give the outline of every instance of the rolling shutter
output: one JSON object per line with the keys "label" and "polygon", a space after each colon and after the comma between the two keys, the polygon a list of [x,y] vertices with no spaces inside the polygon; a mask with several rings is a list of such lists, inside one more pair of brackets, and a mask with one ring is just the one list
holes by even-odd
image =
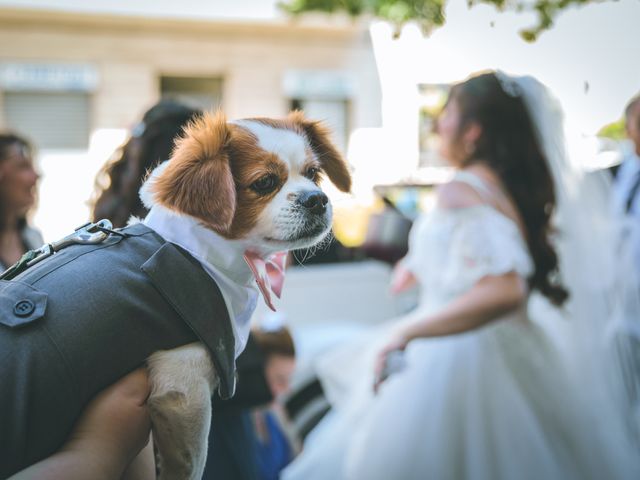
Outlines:
{"label": "rolling shutter", "polygon": [[38,149],[87,149],[89,144],[90,121],[89,108],[90,99],[89,94],[82,92],[38,92],[24,91],[16,92],[6,91],[4,95],[3,103],[6,121],[8,128],[26,136],[33,142]]}

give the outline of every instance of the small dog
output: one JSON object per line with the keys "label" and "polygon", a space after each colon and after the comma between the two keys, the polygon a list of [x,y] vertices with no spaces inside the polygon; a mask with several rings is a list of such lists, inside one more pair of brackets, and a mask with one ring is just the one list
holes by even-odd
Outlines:
{"label": "small dog", "polygon": [[[325,174],[341,191],[349,192],[351,184],[350,173],[344,160],[329,140],[328,131],[319,123],[305,119],[301,112],[293,112],[283,120],[256,118],[229,122],[222,113],[206,114],[186,128],[183,136],[177,142],[171,159],[156,168],[143,185],[141,196],[151,213],[141,222],[147,230],[140,238],[160,237],[185,254],[217,284],[227,309],[232,335],[207,343],[199,330],[191,325],[197,334],[191,343],[177,339],[154,350],[147,360],[152,388],[148,403],[152,420],[154,442],[157,448],[161,479],[200,479],[205,465],[213,389],[225,379],[219,353],[232,349],[231,365],[246,343],[250,318],[258,298],[256,283],[271,308],[270,290],[279,295],[281,284],[268,286],[268,274],[278,269],[269,259],[279,252],[316,245],[329,233],[332,222],[332,206],[318,185]],[[4,290],[0,291],[0,325],[0,348],[19,344],[30,329],[46,330],[48,339],[57,340],[51,332],[57,321],[48,317],[61,303],[54,295],[40,305],[41,293],[32,298],[35,311],[30,317],[18,311],[12,288],[18,288],[30,295],[48,273],[29,277],[28,272],[42,267],[35,265],[16,278],[17,282],[2,282]],[[94,311],[115,308],[119,291],[136,289],[116,284],[106,288],[96,280],[101,298],[88,300]],[[71,354],[62,355],[73,370],[78,363],[119,363],[118,356],[95,357],[95,351],[110,347],[88,348],[75,361]],[[32,370],[9,366],[0,371],[0,379],[8,384],[21,383],[21,376],[30,374]],[[78,246],[73,257],[63,261],[66,249],[51,257],[59,259],[57,269],[69,269],[78,258],[91,256]],[[44,319],[25,327],[6,317],[2,305],[4,300],[18,317]],[[133,298],[139,309],[126,315],[140,319],[153,302]],[[173,275],[161,269],[151,269],[146,261],[140,268],[151,277]],[[95,337],[96,320],[87,318],[82,327]],[[22,463],[33,462],[48,452],[41,449],[36,456],[25,455]],[[180,288],[181,278],[159,279],[159,285],[168,280]],[[0,406],[6,409],[10,401],[3,398],[8,393],[0,393]],[[118,268],[109,261],[102,264],[105,270]],[[50,421],[46,412],[31,413],[38,417]],[[106,339],[116,334],[106,328],[102,332]],[[84,398],[74,407],[77,414],[85,403]],[[88,365],[86,377],[100,365]],[[134,275],[143,275],[135,268],[125,267]],[[105,383],[87,388],[92,394]],[[10,432],[20,431],[9,419]],[[36,359],[32,348],[20,347]],[[186,303],[207,300],[188,297]],[[122,364],[117,375],[132,365]],[[63,435],[71,428],[65,419]],[[7,438],[6,447],[18,448]],[[25,435],[24,450],[28,449],[29,438]],[[190,291],[181,291],[179,295],[188,296]],[[171,304],[178,311],[184,303],[176,305]],[[90,290],[93,282],[84,280]],[[213,325],[219,318],[210,318]]]}
{"label": "small dog", "polygon": [[[323,171],[341,191],[350,191],[350,176],[344,160],[330,142],[326,131],[317,123],[306,121],[300,113],[292,113],[287,120],[250,119],[227,123],[223,116],[205,117],[199,122],[187,128],[185,137],[180,141],[170,162],[157,168],[143,186],[142,199],[152,210],[159,206],[191,216],[225,239],[228,247],[236,253],[234,260],[242,259],[243,252],[255,252],[264,257],[280,251],[311,246],[322,240],[331,228],[332,212],[328,199],[318,186]],[[165,478],[200,478],[205,460],[214,368],[205,349],[200,344],[192,344],[170,351],[156,353],[148,360],[153,390],[149,403],[154,429],[154,436],[162,460],[160,470]],[[175,402],[177,392],[189,398],[189,402]],[[185,458],[175,460],[176,452],[190,451]],[[185,366],[196,375],[184,376]],[[185,477],[185,467],[192,472],[189,477]]]}

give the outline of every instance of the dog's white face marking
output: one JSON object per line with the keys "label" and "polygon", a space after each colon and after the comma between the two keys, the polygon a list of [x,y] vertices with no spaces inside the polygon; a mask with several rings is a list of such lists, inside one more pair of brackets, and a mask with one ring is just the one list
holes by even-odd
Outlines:
{"label": "dog's white face marking", "polygon": [[275,154],[283,161],[289,165],[290,171],[295,171],[297,166],[300,169],[305,159],[305,150],[307,147],[305,140],[301,135],[291,130],[287,130],[282,128],[275,128],[255,121],[247,120],[241,120],[234,123],[249,130],[257,139],[259,147],[268,152]]}
{"label": "dog's white face marking", "polygon": [[[260,214],[250,236],[264,244],[268,249],[291,249],[308,247],[320,241],[331,230],[332,216],[332,208],[323,192],[310,176],[310,168],[320,169],[320,165],[303,135],[295,131],[283,128],[277,128],[254,121],[246,120],[237,123],[252,133],[257,138],[259,147],[275,155],[286,167],[288,176],[285,182],[281,185],[279,190]],[[316,198],[316,208],[308,207],[315,202],[310,197]],[[320,201],[323,206],[317,205]]]}

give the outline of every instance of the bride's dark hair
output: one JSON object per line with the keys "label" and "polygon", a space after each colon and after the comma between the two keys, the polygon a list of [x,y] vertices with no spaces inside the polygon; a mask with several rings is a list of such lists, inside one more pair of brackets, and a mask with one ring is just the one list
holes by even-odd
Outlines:
{"label": "bride's dark hair", "polygon": [[526,241],[534,263],[534,272],[528,280],[530,288],[538,290],[555,305],[562,305],[570,294],[557,280],[558,256],[550,240],[552,231],[551,218],[556,205],[556,196],[549,166],[535,135],[532,123],[522,98],[514,91],[509,91],[509,85],[502,86],[496,74],[491,72],[478,75],[452,87],[449,101],[455,101],[461,112],[460,135],[471,122],[476,122],[481,128],[481,133],[472,152],[462,165],[466,166],[479,162],[487,164],[499,177],[504,187],[515,203],[524,224]]}

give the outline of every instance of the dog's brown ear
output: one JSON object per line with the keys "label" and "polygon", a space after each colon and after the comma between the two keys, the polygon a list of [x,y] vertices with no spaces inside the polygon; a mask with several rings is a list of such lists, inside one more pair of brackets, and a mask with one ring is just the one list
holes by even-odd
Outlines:
{"label": "dog's brown ear", "polygon": [[301,111],[294,111],[289,114],[289,118],[294,124],[299,126],[305,134],[310,145],[325,172],[331,181],[335,184],[337,188],[344,192],[349,192],[351,188],[351,176],[346,162],[330,140],[330,130],[320,122],[307,120]]}
{"label": "dog's brown ear", "polygon": [[195,217],[214,230],[222,234],[228,232],[234,217],[236,206],[236,189],[231,170],[229,157],[226,147],[230,139],[230,133],[224,113],[218,112],[214,114],[207,113],[190,123],[184,130],[183,134],[177,141],[170,161],[151,186],[155,200],[167,207]]}

